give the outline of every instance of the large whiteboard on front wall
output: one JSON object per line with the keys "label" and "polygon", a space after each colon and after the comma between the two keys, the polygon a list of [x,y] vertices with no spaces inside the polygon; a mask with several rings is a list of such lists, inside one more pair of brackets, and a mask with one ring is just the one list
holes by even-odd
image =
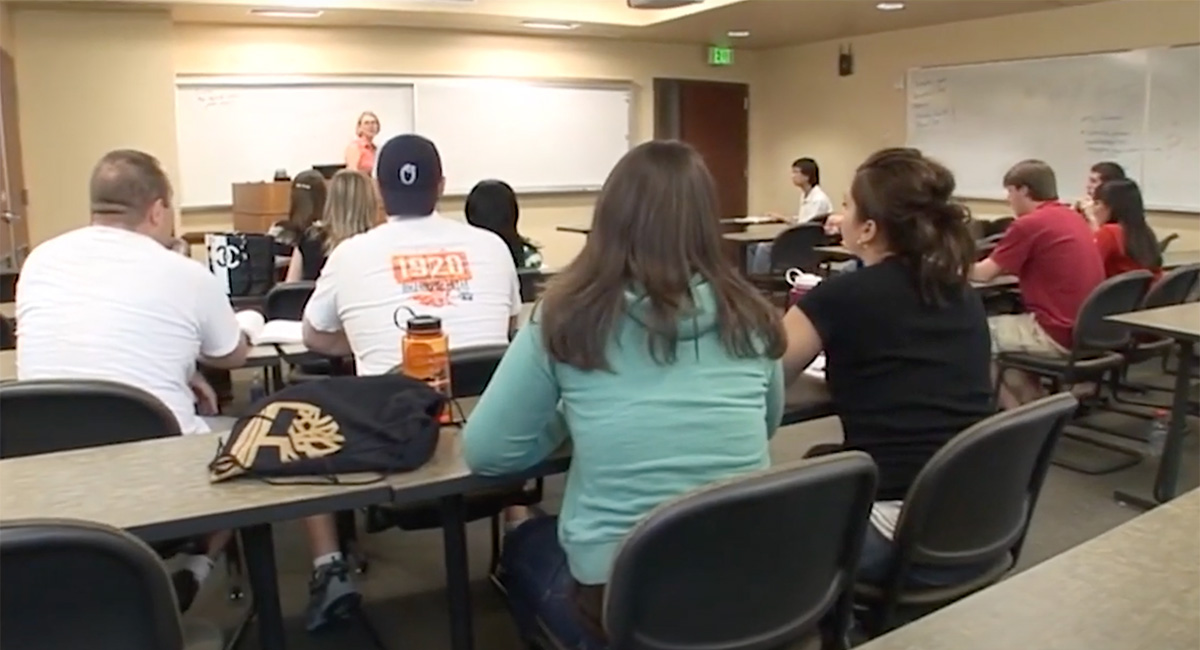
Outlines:
{"label": "large whiteboard on front wall", "polygon": [[522,192],[597,191],[615,162],[630,148],[632,90],[628,84],[572,85],[485,79],[370,77],[290,78],[185,76],[177,79],[177,127],[181,174],[179,181],[182,207],[229,206],[232,183],[270,179],[279,168],[293,175],[315,164],[339,164],[353,134],[355,119],[363,109],[377,112],[382,126],[378,144],[399,133],[417,132],[433,140],[441,152],[448,194],[464,194],[479,180],[498,177]]}
{"label": "large whiteboard on front wall", "polygon": [[[1067,199],[1081,192],[1087,170],[1096,162],[1109,159],[1120,163],[1131,177],[1142,181],[1148,206],[1161,209],[1200,210],[1200,193],[1196,192],[1200,153],[1196,146],[1200,124],[1200,87],[1192,61],[1200,52],[1194,47],[1148,50],[910,70],[907,85],[908,143],[943,161],[956,175],[960,197],[998,199],[1005,197],[1001,181],[1006,170],[1020,160],[1032,158],[1046,160],[1058,173],[1060,194]],[[1152,97],[1157,94],[1161,98],[1158,107]]]}

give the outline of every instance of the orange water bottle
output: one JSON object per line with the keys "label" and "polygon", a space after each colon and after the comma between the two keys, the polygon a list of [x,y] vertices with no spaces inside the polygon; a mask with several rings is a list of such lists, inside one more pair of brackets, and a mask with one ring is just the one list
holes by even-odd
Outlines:
{"label": "orange water bottle", "polygon": [[407,328],[402,340],[402,354],[404,374],[417,380],[424,382],[447,398],[445,405],[439,419],[443,423],[447,424],[451,422],[450,400],[451,394],[451,383],[448,338],[442,329],[441,319],[434,316],[422,315],[414,315],[407,322]]}

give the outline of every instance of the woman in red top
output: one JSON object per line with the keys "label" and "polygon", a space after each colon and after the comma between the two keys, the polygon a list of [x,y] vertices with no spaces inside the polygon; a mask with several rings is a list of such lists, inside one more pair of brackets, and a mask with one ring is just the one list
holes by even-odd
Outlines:
{"label": "woman in red top", "polygon": [[1157,239],[1146,221],[1142,195],[1136,182],[1126,179],[1106,181],[1095,190],[1095,213],[1099,227],[1094,235],[1104,265],[1106,276],[1110,277],[1129,271],[1143,269],[1154,272],[1156,280],[1161,274],[1162,261]]}
{"label": "woman in red top", "polygon": [[377,149],[374,139],[380,132],[380,122],[374,112],[366,111],[360,115],[356,127],[356,138],[347,146],[344,156],[344,161],[347,168],[373,176]]}

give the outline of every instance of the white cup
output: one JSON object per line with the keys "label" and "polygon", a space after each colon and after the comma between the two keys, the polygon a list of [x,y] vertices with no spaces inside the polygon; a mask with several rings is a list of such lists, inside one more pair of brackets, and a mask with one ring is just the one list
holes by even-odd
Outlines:
{"label": "white cup", "polygon": [[785,281],[792,287],[798,287],[801,280],[805,273],[801,269],[795,268],[790,268],[785,271],[784,276]]}

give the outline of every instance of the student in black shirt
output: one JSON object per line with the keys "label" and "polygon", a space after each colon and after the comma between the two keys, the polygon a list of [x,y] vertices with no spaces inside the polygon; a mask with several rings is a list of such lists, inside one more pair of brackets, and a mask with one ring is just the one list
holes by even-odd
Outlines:
{"label": "student in black shirt", "polygon": [[320,220],[312,222],[304,232],[293,251],[286,277],[288,282],[317,280],[329,254],[341,241],[369,230],[379,221],[379,203],[373,181],[367,174],[353,170],[339,170],[330,181],[328,188],[328,200],[323,200],[323,210]]}
{"label": "student in black shirt", "polygon": [[[845,245],[865,264],[861,270],[828,279],[804,295],[784,317],[789,346],[784,358],[785,372],[793,378],[823,350],[826,356],[825,371],[835,409],[845,429],[844,448],[867,451],[879,466],[880,484],[863,553],[860,579],[877,582],[884,576],[894,550],[891,541],[904,496],[924,464],[948,440],[993,412],[990,373],[990,339],[984,306],[966,278],[974,257],[974,242],[967,229],[968,211],[951,200],[955,184],[951,172],[914,149],[885,149],[873,155],[857,169],[840,227]],[[962,580],[964,572],[914,567],[914,579],[935,586]]]}

